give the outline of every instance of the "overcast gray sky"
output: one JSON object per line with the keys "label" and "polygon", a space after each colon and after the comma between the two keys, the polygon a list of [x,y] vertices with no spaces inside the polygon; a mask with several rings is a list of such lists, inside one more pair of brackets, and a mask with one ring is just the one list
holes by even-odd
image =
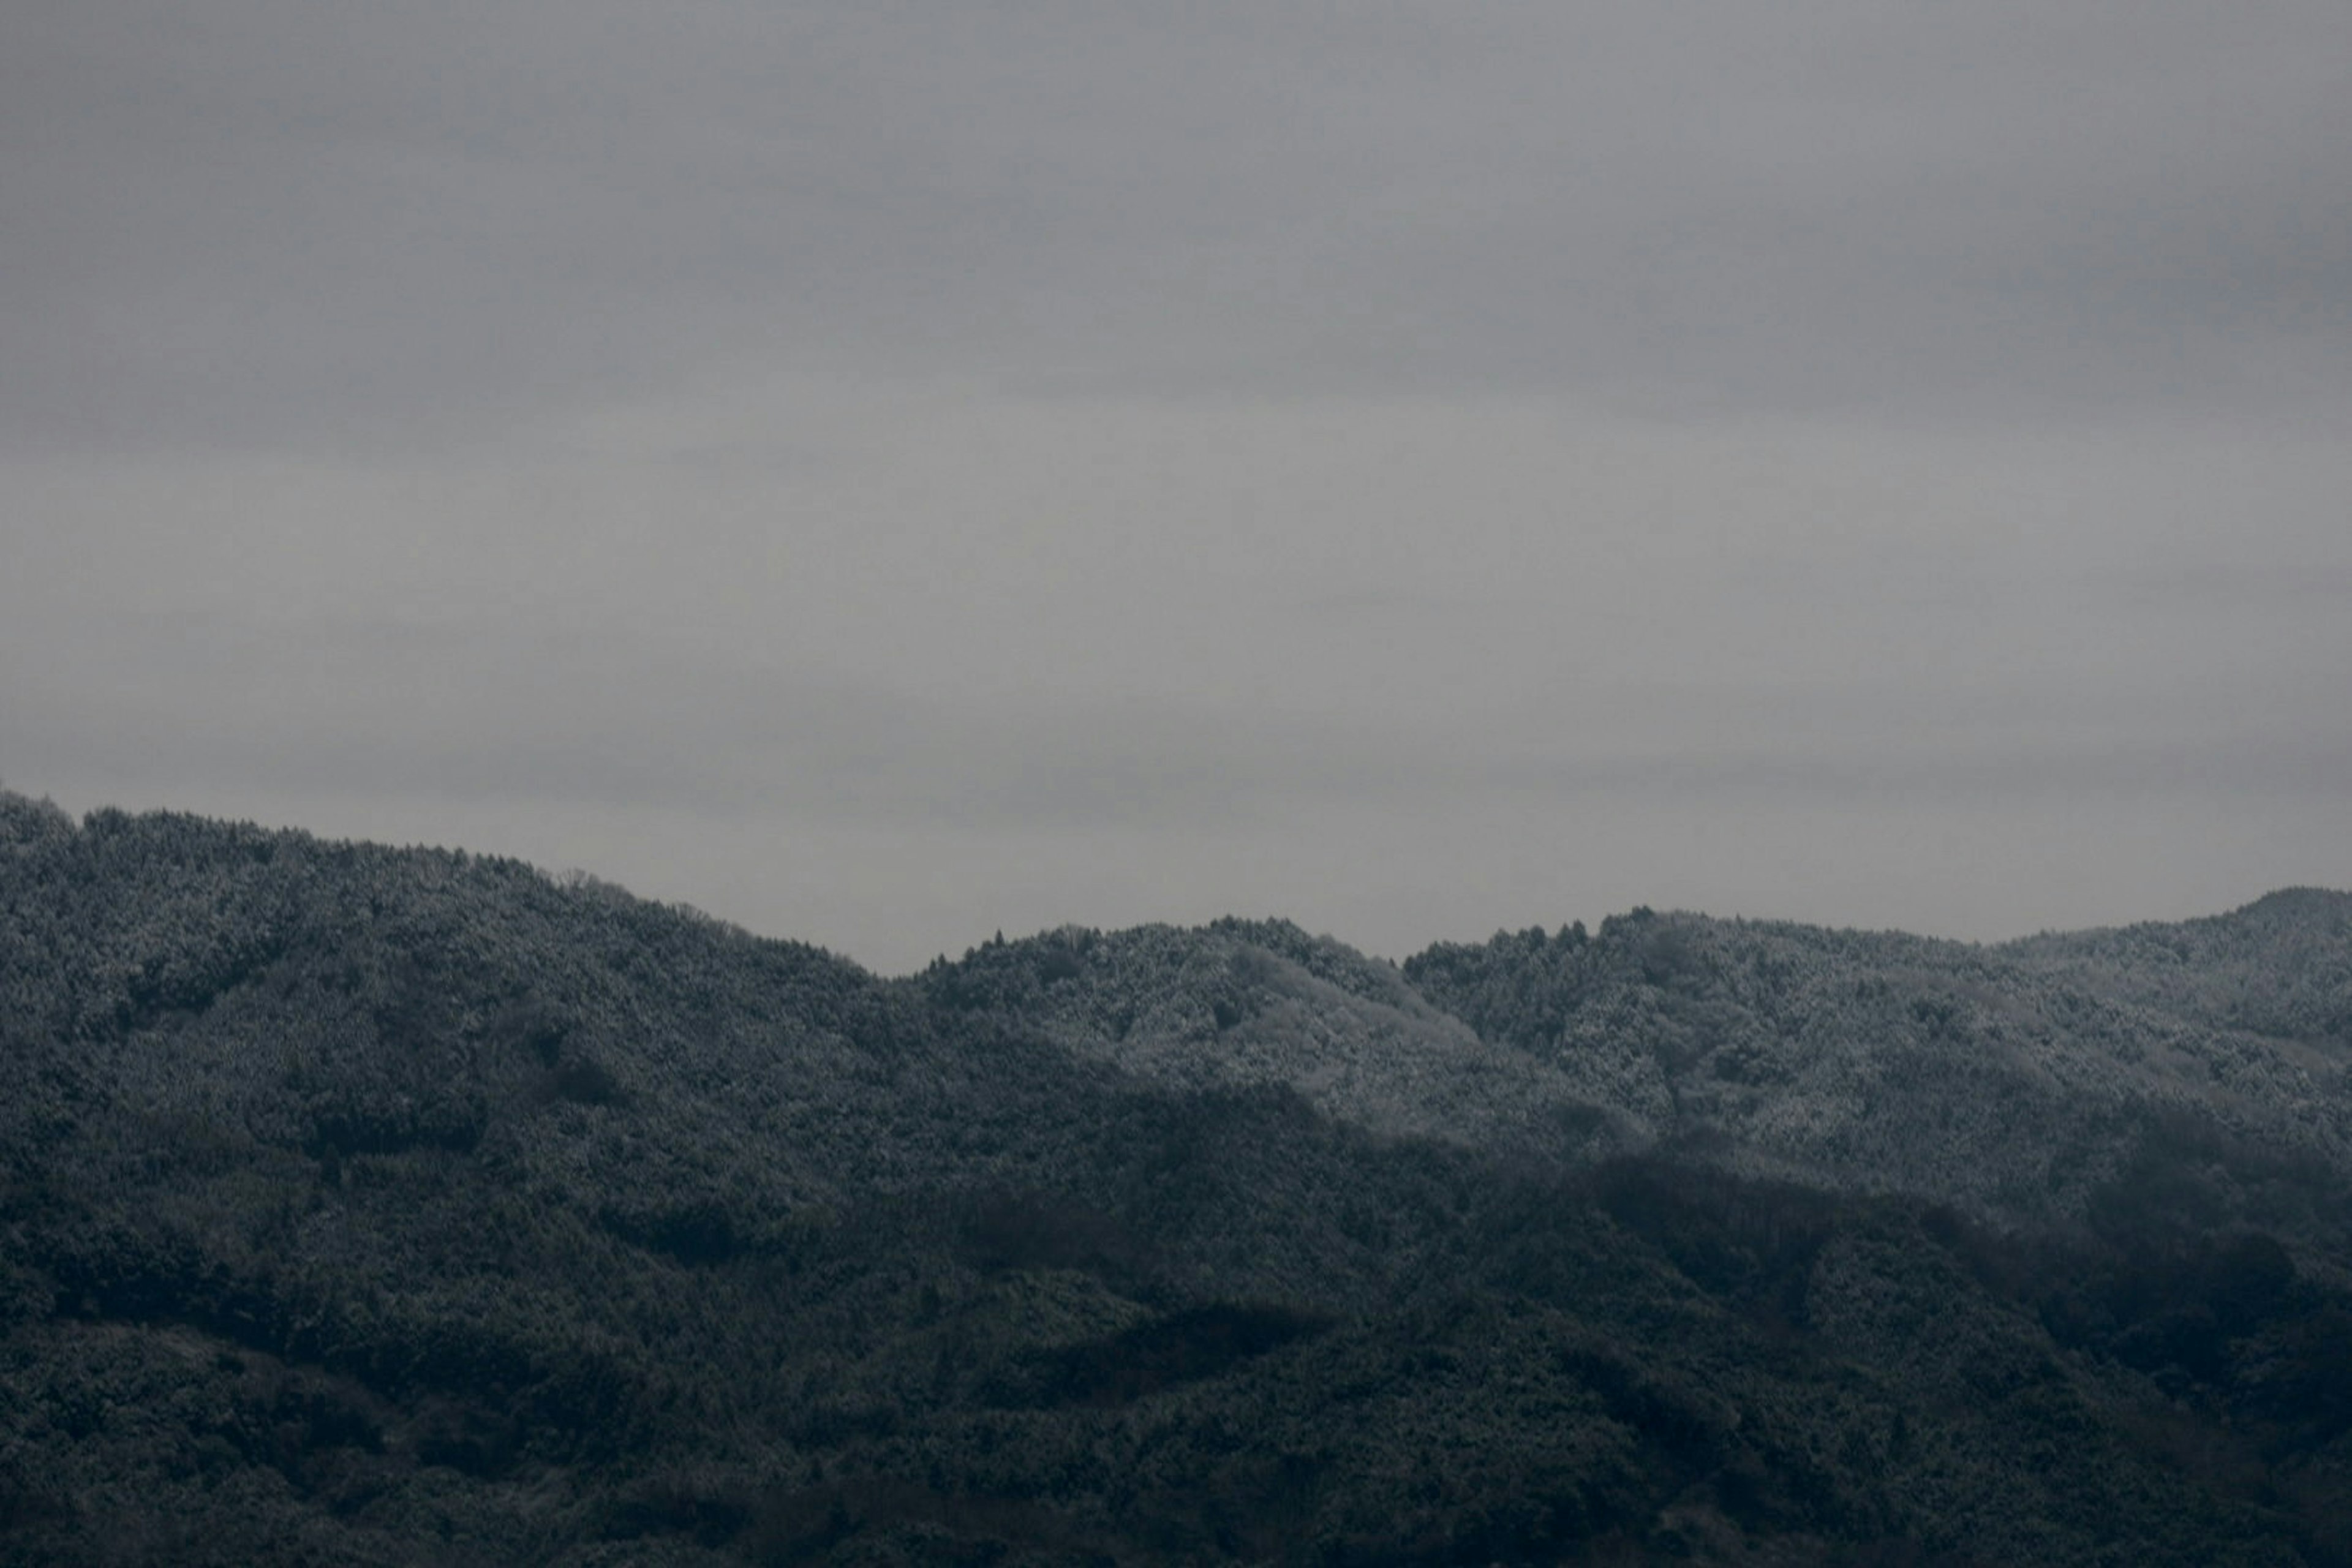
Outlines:
{"label": "overcast gray sky", "polygon": [[0,17],[0,782],[71,807],[167,805],[348,835],[523,855],[902,971],[1003,930],[1278,912],[1379,952],[1649,904],[1976,936],[2216,911],[2291,881],[2352,886],[2352,16],[2344,0],[1529,4],[856,4],[28,0]]}

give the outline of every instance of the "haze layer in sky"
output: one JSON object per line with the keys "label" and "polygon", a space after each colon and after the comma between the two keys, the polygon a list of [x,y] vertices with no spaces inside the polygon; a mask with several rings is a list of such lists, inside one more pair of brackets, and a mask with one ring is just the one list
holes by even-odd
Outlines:
{"label": "haze layer in sky", "polygon": [[2352,9],[2340,0],[1569,5],[865,4],[32,0],[0,26],[0,781],[73,807],[162,805],[572,866],[891,970],[1033,928],[1280,912],[1380,952],[1650,904],[1976,937],[2217,910],[2287,882],[2352,882]]}

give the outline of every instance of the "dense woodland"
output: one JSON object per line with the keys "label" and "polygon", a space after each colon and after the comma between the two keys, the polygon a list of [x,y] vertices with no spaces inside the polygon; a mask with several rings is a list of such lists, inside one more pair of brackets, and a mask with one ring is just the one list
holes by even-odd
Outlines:
{"label": "dense woodland", "polygon": [[2214,919],[1980,945],[1645,911],[1379,962],[1277,921],[1001,939],[906,978],[507,859],[341,843],[174,815],[66,814],[0,795],[0,1562],[29,1563],[1322,1563],[2352,1564],[2352,895],[2293,889]]}

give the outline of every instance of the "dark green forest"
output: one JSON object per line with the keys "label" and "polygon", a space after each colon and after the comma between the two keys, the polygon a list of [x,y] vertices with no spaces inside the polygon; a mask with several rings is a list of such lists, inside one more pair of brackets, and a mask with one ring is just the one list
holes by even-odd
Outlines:
{"label": "dark green forest", "polygon": [[2212,919],[1980,945],[1651,911],[1433,948],[1395,965],[1276,920],[1000,939],[904,978],[510,859],[345,843],[173,814],[66,813],[0,795],[0,1563],[36,1564],[1171,1563],[2352,1564],[2352,895],[2291,889]]}

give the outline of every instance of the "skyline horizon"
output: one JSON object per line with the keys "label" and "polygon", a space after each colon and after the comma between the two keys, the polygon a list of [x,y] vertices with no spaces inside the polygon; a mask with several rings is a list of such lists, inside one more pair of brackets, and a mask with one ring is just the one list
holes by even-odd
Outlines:
{"label": "skyline horizon", "polygon": [[306,837],[322,844],[351,844],[394,851],[446,854],[520,863],[559,886],[579,881],[734,928],[753,938],[817,948],[883,979],[912,977],[939,961],[960,962],[996,942],[1019,943],[1076,929],[1108,933],[1150,928],[1198,930],[1226,921],[1285,922],[1377,961],[1396,964],[1439,945],[1475,945],[1535,928],[1552,935],[1576,926],[1595,933],[1607,922],[1643,916],[1691,918],[1736,925],[1782,926],[1875,936],[1894,936],[1991,950],[2035,940],[2227,919],[2275,900],[2310,893],[2331,899],[2352,899],[2352,883],[2339,888],[2318,882],[2284,882],[2210,907],[2011,931],[1999,935],[1974,935],[1901,924],[1871,923],[1825,915],[1795,915],[1758,909],[1728,910],[1641,900],[1543,920],[1502,922],[1486,930],[1440,932],[1401,946],[1375,945],[1339,929],[1311,924],[1286,910],[1229,908],[1205,914],[1102,921],[1069,919],[1016,927],[1004,923],[917,961],[886,964],[812,931],[770,930],[690,898],[651,892],[591,865],[552,865],[523,854],[451,840],[399,840],[319,830],[310,826],[164,804],[136,805],[104,801],[76,807],[0,774],[0,794],[55,807],[79,828],[91,816],[103,814],[185,816],[215,825]]}

